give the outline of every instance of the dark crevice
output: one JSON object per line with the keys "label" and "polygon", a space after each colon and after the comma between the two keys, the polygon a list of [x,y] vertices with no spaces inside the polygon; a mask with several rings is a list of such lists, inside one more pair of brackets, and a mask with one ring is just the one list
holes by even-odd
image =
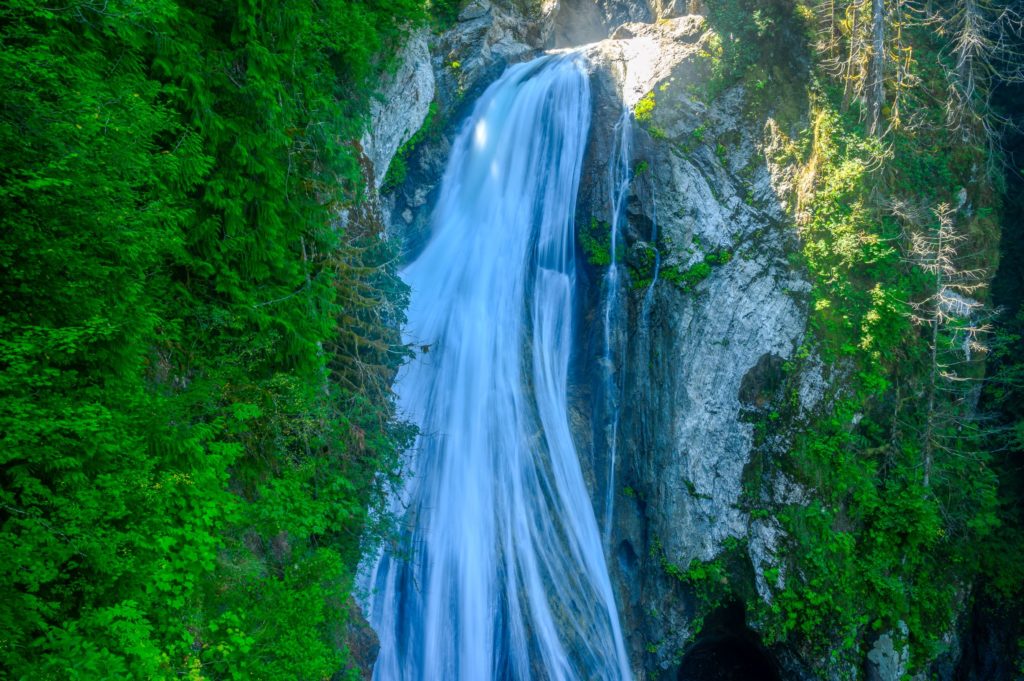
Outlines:
{"label": "dark crevice", "polygon": [[685,654],[677,675],[678,681],[781,681],[778,662],[762,643],[759,636],[746,625],[744,606],[737,600],[717,609],[707,617],[702,632]]}

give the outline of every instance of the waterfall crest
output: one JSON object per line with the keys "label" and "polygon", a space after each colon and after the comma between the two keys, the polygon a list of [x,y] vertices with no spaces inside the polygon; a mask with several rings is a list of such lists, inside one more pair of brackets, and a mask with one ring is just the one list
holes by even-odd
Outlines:
{"label": "waterfall crest", "polygon": [[575,270],[573,217],[590,120],[590,90],[581,56],[573,53],[547,56],[512,67],[484,93],[453,146],[432,221],[433,237],[420,257],[401,274],[413,290],[406,341],[428,348],[403,370],[396,384],[402,410],[422,430],[410,458],[408,483],[395,507],[403,521],[401,537],[369,566],[367,614],[382,643],[373,676],[380,681],[518,679],[629,679],[630,672],[593,505],[585,485],[568,423],[567,379],[573,333]]}

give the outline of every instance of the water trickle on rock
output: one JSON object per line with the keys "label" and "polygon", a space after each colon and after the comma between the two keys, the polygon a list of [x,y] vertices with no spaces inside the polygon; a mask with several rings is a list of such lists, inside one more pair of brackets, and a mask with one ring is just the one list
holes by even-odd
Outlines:
{"label": "water trickle on rock", "polygon": [[420,426],[420,436],[410,456],[408,483],[394,507],[404,519],[402,536],[366,568],[367,612],[382,644],[373,675],[378,681],[520,679],[629,679],[630,673],[595,513],[583,478],[568,424],[567,387],[576,288],[573,216],[590,120],[590,84],[579,54],[561,54],[514,66],[486,91],[453,146],[433,219],[433,235],[423,254],[401,274],[413,289],[406,341],[431,347],[403,370],[396,385],[403,414]]}
{"label": "water trickle on rock", "polygon": [[614,512],[615,476],[621,414],[621,392],[624,381],[622,370],[625,354],[623,326],[623,314],[620,258],[619,257],[622,223],[625,217],[626,203],[630,194],[631,175],[632,115],[628,107],[624,106],[615,128],[615,145],[609,169],[610,203],[610,264],[604,279],[604,355],[603,359],[606,435],[607,446],[609,451],[604,514],[604,542],[609,547]]}
{"label": "water trickle on rock", "polygon": [[[639,346],[648,349],[651,345],[651,314],[654,304],[655,288],[659,282],[661,263],[661,254],[658,248],[658,212],[656,188],[654,182],[647,182],[647,188],[649,193],[648,198],[651,208],[651,228],[648,247],[653,254],[653,263],[652,278],[644,293],[637,332]],[[639,375],[633,384],[640,386],[644,394],[644,404],[654,404],[654,383],[651,379],[650,362],[640,364],[637,368]],[[645,449],[653,446],[653,436],[645,410],[637,410],[640,440]],[[653,175],[655,161],[651,159],[647,172]]]}

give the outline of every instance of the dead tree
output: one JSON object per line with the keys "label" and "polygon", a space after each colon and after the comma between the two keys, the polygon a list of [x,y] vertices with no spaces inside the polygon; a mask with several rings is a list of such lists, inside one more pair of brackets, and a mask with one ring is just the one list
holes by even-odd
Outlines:
{"label": "dead tree", "polygon": [[[818,21],[817,46],[825,68],[844,85],[842,109],[846,111],[855,99],[861,102],[869,134],[880,137],[893,128],[901,126],[900,105],[905,94],[919,82],[912,72],[913,53],[904,35],[904,28],[912,22],[915,7],[910,0],[820,0],[816,5]],[[886,117],[890,123],[884,125]]]}
{"label": "dead tree", "polygon": [[1024,83],[1024,55],[1020,47],[1024,32],[1024,18],[1019,3],[1008,3],[997,0],[957,0],[952,12],[942,17],[940,30],[951,37],[949,51],[953,63],[949,76],[950,83],[946,109],[947,124],[966,141],[979,140],[993,148],[998,140],[1001,121],[990,106],[993,87],[999,83]]}
{"label": "dead tree", "polygon": [[913,45],[906,38],[907,28],[919,21],[920,12],[913,0],[893,0],[888,24],[890,33],[888,49],[891,76],[890,80],[892,93],[890,97],[890,111],[888,117],[888,126],[885,132],[896,129],[916,126],[915,121],[903,118],[903,100],[920,84],[920,79],[915,73],[915,66]]}
{"label": "dead tree", "polygon": [[964,402],[968,386],[974,379],[968,369],[986,349],[981,339],[990,329],[982,318],[983,304],[976,298],[988,283],[986,270],[962,268],[958,262],[959,250],[967,238],[956,229],[956,209],[944,202],[930,212],[938,225],[930,229],[923,227],[926,217],[925,211],[912,209],[903,204],[893,208],[893,213],[907,221],[910,227],[908,256],[910,261],[928,276],[928,288],[923,297],[910,303],[910,317],[915,324],[926,328],[929,346],[924,422],[921,438],[923,485],[927,489],[932,483],[935,452],[949,450],[948,431],[960,429],[948,427],[974,407]]}
{"label": "dead tree", "polygon": [[865,93],[869,134],[876,136],[881,136],[882,109],[885,99],[886,41],[886,14],[884,0],[871,0],[871,56]]}

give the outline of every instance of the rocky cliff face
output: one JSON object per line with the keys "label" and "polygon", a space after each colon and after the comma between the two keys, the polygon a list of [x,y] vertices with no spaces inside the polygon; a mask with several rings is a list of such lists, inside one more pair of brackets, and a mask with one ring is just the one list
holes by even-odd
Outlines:
{"label": "rocky cliff face", "polygon": [[[610,223],[607,163],[614,125],[622,105],[637,111],[642,121],[634,130],[633,181],[627,212],[625,260],[631,272],[628,294],[628,320],[618,339],[626,360],[621,368],[622,416],[610,550],[620,589],[620,605],[639,679],[672,676],[693,630],[693,597],[678,577],[694,559],[711,560],[733,543],[745,545],[752,583],[768,599],[765,570],[773,566],[781,530],[772,518],[752,519],[747,511],[755,500],[744,498],[744,481],[755,445],[754,418],[763,411],[780,381],[783,363],[794,355],[803,335],[807,315],[802,299],[810,287],[788,263],[786,253],[795,247],[795,230],[782,209],[784,175],[773,174],[765,152],[770,143],[769,112],[747,112],[743,91],[725,92],[706,103],[701,96],[709,75],[703,53],[709,34],[702,17],[689,15],[648,24],[623,24],[610,39],[591,48],[596,109],[578,216],[579,224]],[[780,474],[773,474],[773,494],[784,498],[801,492]],[[594,466],[606,468],[608,445],[596,437]],[[598,472],[593,477],[600,499],[608,494],[601,486],[608,477]],[[803,397],[809,404],[820,397],[812,386]],[[662,267],[652,284],[655,254]],[[592,396],[598,385],[580,393]]]}

